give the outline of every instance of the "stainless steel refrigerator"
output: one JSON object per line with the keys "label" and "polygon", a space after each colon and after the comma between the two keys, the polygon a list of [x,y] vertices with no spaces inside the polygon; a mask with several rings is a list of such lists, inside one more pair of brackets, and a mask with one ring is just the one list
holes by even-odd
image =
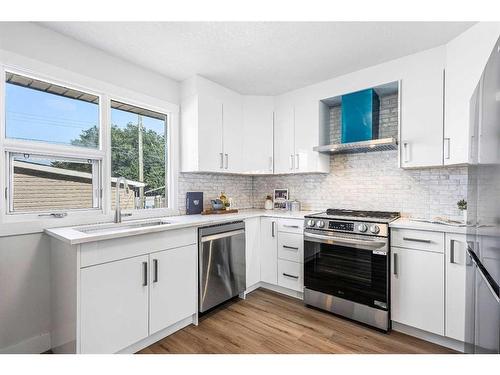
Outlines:
{"label": "stainless steel refrigerator", "polygon": [[500,353],[500,176],[500,38],[494,48],[470,102],[471,108],[470,130],[471,138],[471,163],[469,167],[468,188],[468,220],[469,226],[467,232],[468,251],[466,271],[466,343],[465,350],[469,353]]}

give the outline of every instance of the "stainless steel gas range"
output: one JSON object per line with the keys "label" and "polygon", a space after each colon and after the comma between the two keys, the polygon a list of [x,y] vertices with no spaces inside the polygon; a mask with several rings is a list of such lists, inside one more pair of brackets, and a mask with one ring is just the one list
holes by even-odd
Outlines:
{"label": "stainless steel gas range", "polygon": [[385,331],[390,330],[390,256],[389,223],[399,217],[399,212],[359,211],[329,209],[325,212],[306,216],[304,234],[304,300],[305,304],[329,311],[342,316],[364,323]]}

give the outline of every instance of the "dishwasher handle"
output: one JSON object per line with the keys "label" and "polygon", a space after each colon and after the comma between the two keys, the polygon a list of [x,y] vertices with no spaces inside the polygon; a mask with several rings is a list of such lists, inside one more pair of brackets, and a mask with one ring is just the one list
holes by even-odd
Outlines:
{"label": "dishwasher handle", "polygon": [[235,230],[216,234],[201,237],[201,242],[213,241],[214,240],[230,237],[245,233],[245,229],[237,229],[239,230]]}

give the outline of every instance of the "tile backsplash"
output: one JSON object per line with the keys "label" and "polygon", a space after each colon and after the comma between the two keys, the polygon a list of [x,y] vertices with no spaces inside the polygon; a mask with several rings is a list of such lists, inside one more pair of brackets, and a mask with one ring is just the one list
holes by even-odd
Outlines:
{"label": "tile backsplash", "polygon": [[323,210],[330,207],[335,208],[370,210],[399,211],[405,216],[413,216],[431,218],[437,216],[445,216],[457,219],[461,219],[461,214],[456,205],[457,201],[467,196],[467,167],[449,167],[406,170],[398,168],[397,151],[381,151],[365,153],[331,155],[329,174],[314,174],[266,176],[253,177],[254,207],[259,208],[263,207],[265,195],[272,192],[274,188],[289,188],[290,199],[296,199],[300,201],[304,210]]}
{"label": "tile backsplash", "polygon": [[313,174],[258,176],[246,176],[200,173],[181,173],[179,179],[179,208],[181,213],[185,213],[185,192],[190,191],[204,191],[204,207],[209,207],[209,201],[223,191],[234,200],[235,205],[239,208],[263,208],[266,195],[272,193],[274,188],[289,188],[290,199],[296,199],[300,201],[304,210],[323,210],[328,207],[353,209],[372,210],[399,211],[405,216],[411,216],[431,218],[437,216],[445,216],[460,220],[461,214],[456,205],[457,201],[467,197],[467,167],[448,167],[405,170],[397,166],[397,151],[382,151],[366,153],[331,155],[330,174]]}

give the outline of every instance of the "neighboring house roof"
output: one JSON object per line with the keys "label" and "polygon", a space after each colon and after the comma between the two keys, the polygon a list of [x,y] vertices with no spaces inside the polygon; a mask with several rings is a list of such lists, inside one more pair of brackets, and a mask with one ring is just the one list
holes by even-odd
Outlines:
{"label": "neighboring house roof", "polygon": [[[59,168],[51,166],[20,161],[14,161],[14,167],[15,167],[48,173],[87,179],[92,180],[92,174],[85,172],[71,170]],[[147,185],[141,182],[127,179],[128,185],[134,187],[144,187]],[[116,183],[117,179],[115,176],[111,178],[112,183]]]}

